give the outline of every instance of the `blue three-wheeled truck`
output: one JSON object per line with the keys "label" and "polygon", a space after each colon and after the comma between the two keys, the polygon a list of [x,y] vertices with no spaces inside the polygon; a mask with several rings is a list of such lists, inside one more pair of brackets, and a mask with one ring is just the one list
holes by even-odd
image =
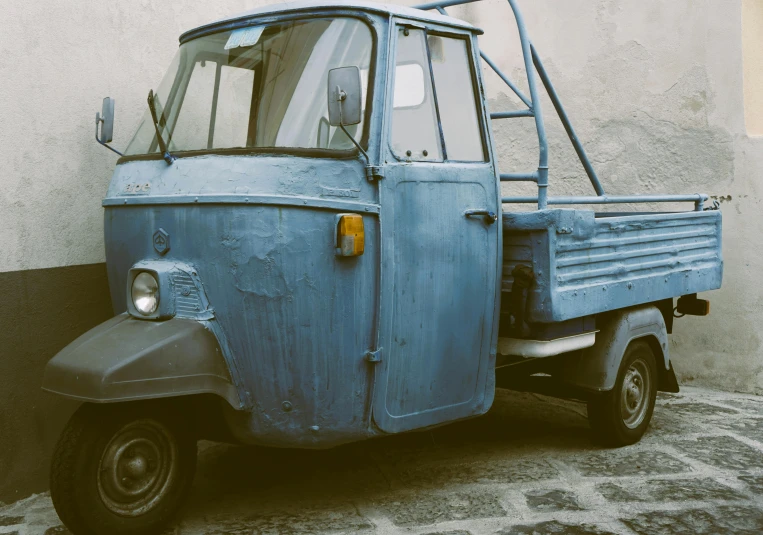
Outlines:
{"label": "blue three-wheeled truck", "polygon": [[[721,215],[704,194],[607,197],[528,36],[514,0],[507,0],[516,20],[527,77],[524,93],[478,48],[479,29],[447,16],[444,9],[470,0],[446,0],[409,8],[352,0],[276,4],[200,27],[181,35],[179,50],[160,86],[149,93],[146,114],[117,163],[103,206],[108,277],[116,316],[77,339],[48,362],[43,388],[83,402],[58,441],[52,464],[50,493],[59,516],[73,534],[152,534],[164,528],[184,501],[193,478],[198,438],[290,448],[324,448],[377,436],[423,429],[483,414],[491,407],[496,386],[585,401],[595,438],[615,447],[638,441],[650,423],[657,391],[679,391],[667,349],[674,316],[708,314],[710,305],[696,294],[722,285]],[[548,197],[548,149],[539,96],[542,83],[597,193],[589,197]],[[535,122],[540,150],[539,166],[532,173],[499,173],[491,120],[525,117]],[[504,80],[526,107],[511,111],[488,111],[482,77],[482,60]],[[597,212],[573,206],[689,202],[693,210],[678,212]],[[115,101],[107,98],[96,120],[96,139],[111,149]],[[518,181],[537,183],[537,197],[501,197],[501,185]],[[537,203],[537,211],[511,211],[512,203]]]}

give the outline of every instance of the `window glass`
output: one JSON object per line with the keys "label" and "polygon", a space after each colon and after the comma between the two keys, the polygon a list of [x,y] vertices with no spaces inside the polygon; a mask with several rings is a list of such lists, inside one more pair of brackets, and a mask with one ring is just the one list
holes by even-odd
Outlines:
{"label": "window glass", "polygon": [[[272,147],[299,148],[327,148],[339,150],[356,150],[355,146],[341,129],[327,128],[327,76],[331,69],[355,65],[362,71],[362,95],[366,96],[374,40],[367,24],[352,18],[314,18],[299,20],[232,30],[203,36],[184,43],[156,93],[156,100],[164,106],[158,113],[161,131],[171,151]],[[146,112],[136,133],[125,152],[126,156],[158,152],[155,131],[150,114]],[[364,128],[363,123],[346,128],[361,143]]]}
{"label": "window glass", "polygon": [[416,160],[442,160],[442,151],[430,75],[425,34],[423,30],[398,28],[398,34],[394,94],[394,101],[391,130],[391,143],[393,151],[398,157]]}
{"label": "window glass", "polygon": [[429,35],[428,40],[440,119],[445,143],[445,150],[448,160],[471,161],[484,161],[485,157],[477,110],[472,76],[466,40],[433,35]]}
{"label": "window glass", "polygon": [[396,80],[393,104],[394,108],[415,107],[420,105],[424,102],[426,94],[425,81],[425,75],[420,64],[415,64],[399,65],[396,66],[395,75]]}
{"label": "window glass", "polygon": [[221,70],[214,129],[214,135],[212,147],[216,148],[235,147],[245,147],[247,143],[248,130],[254,80],[254,71],[249,69],[240,69],[223,65]]}
{"label": "window glass", "polygon": [[[211,115],[212,103],[217,67],[217,63],[210,61],[201,61],[194,64],[183,100],[183,113],[178,117],[174,131],[169,143],[169,150],[199,150],[207,148],[208,140],[207,134]],[[165,115],[158,112],[158,116]]]}

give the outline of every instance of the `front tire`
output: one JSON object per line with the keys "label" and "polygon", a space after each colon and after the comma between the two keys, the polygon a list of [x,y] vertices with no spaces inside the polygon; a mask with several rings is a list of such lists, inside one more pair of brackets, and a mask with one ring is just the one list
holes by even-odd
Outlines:
{"label": "front tire", "polygon": [[636,340],[628,346],[623,356],[615,386],[612,390],[596,397],[588,402],[588,418],[596,440],[600,444],[613,447],[619,447],[633,444],[639,441],[648,427],[654,410],[657,390],[657,372],[655,355],[650,345],[645,340]]}
{"label": "front tire", "polygon": [[160,533],[172,520],[186,498],[195,473],[196,459],[196,440],[175,412],[168,407],[155,404],[111,405],[97,405],[85,404],[73,415],[57,443],[52,460],[50,481],[52,502],[61,520],[74,535],[150,535]]}

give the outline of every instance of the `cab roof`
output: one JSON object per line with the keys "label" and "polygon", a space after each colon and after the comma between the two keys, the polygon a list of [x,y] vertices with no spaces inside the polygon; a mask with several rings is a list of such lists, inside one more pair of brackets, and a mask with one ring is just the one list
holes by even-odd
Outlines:
{"label": "cab roof", "polygon": [[466,29],[481,34],[481,30],[462,20],[440,14],[434,11],[427,11],[405,6],[379,3],[361,0],[297,0],[295,1],[280,2],[258,7],[243,13],[218,20],[185,32],[180,37],[181,43],[207,33],[226,30],[233,26],[261,16],[273,15],[282,13],[307,12],[320,10],[343,9],[356,10],[390,15]]}

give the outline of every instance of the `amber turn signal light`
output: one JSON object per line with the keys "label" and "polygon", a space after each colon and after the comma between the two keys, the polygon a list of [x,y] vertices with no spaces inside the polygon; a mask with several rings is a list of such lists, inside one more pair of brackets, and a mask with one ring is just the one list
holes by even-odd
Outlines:
{"label": "amber turn signal light", "polygon": [[338,214],[336,221],[336,252],[337,256],[347,257],[358,256],[364,254],[364,245],[365,239],[363,217],[358,214]]}

